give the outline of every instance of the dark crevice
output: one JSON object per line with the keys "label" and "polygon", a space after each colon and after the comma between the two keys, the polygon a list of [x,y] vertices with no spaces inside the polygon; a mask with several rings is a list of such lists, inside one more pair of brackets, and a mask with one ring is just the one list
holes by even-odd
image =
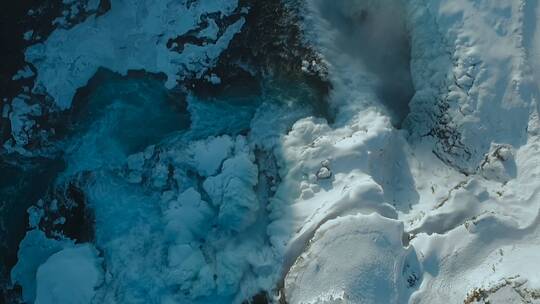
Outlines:
{"label": "dark crevice", "polygon": [[74,240],[78,243],[90,242],[94,240],[94,216],[92,210],[87,207],[87,203],[85,195],[83,191],[78,185],[77,180],[73,180],[53,190],[45,199],[50,203],[43,204],[44,216],[39,224],[39,228],[46,233],[49,238],[56,238],[59,234]]}
{"label": "dark crevice", "polygon": [[266,304],[270,303],[266,292],[261,292],[251,298],[250,300],[242,302],[244,303],[242,304]]}

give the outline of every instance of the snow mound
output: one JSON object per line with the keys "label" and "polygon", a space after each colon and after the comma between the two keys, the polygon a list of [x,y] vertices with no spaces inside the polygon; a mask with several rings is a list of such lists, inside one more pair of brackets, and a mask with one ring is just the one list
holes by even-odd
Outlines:
{"label": "snow mound", "polygon": [[387,219],[376,214],[341,217],[323,224],[317,231],[305,251],[297,260],[286,276],[284,288],[287,301],[292,304],[301,303],[360,303],[364,304],[373,303],[402,303],[407,302],[409,296],[421,278],[421,270],[413,247],[404,248],[402,244],[403,230],[403,224],[398,221]]}
{"label": "snow mound", "polygon": [[71,248],[67,248],[54,254],[48,258],[46,262],[39,267],[36,275],[37,289],[36,304],[73,304],[78,303],[82,304],[91,303],[95,293],[95,289],[101,284],[103,276],[97,251],[91,245],[87,244]]}
{"label": "snow mound", "polygon": [[510,144],[516,147],[525,144],[527,136],[527,124],[533,111],[538,89],[537,80],[529,67],[537,62],[537,44],[531,42],[536,41],[537,31],[535,23],[537,9],[534,1],[494,1],[477,3],[465,0],[453,1],[438,0],[427,3],[423,1],[410,1],[407,6],[412,45],[411,69],[417,91],[410,104],[413,113],[408,122],[411,132],[421,136],[430,133],[439,140],[436,151],[442,159],[466,172],[474,172],[493,142]]}
{"label": "snow mound", "polygon": [[[254,189],[258,181],[258,170],[256,166],[253,162],[254,158],[246,153],[239,153],[237,156],[227,159],[223,164],[221,172],[218,175],[207,178],[203,184],[203,188],[210,197],[214,206],[219,207],[219,222],[222,227],[226,229],[231,229],[235,231],[240,231],[253,224],[256,218],[255,215],[259,207]],[[238,148],[246,144],[241,141],[237,141]]]}
{"label": "snow mound", "polygon": [[38,269],[49,257],[57,252],[61,251],[64,247],[74,245],[70,240],[56,240],[47,238],[44,232],[40,230],[35,229],[28,232],[25,237],[21,242],[19,246],[18,257],[18,262],[12,270],[11,273],[11,278],[13,282],[22,286],[23,290],[23,300],[26,302],[31,302],[35,300],[36,296],[36,276]]}
{"label": "snow mound", "polygon": [[[306,243],[321,224],[336,217],[349,214],[377,212],[391,218],[397,218],[395,208],[385,202],[382,189],[369,175],[370,160],[373,153],[385,148],[392,133],[389,120],[370,109],[361,112],[345,126],[333,129],[326,121],[312,117],[299,120],[293,125],[292,129],[283,139],[279,153],[281,183],[277,189],[275,196],[271,199],[270,216],[273,220],[268,229],[274,246],[283,252],[286,261],[284,267],[285,271],[302,251]],[[322,168],[330,167],[332,174],[324,179],[316,177]]]}
{"label": "snow mound", "polygon": [[233,137],[225,135],[196,140],[191,139],[193,134],[186,132],[132,155],[119,171],[102,170],[95,172],[85,186],[88,202],[95,214],[96,226],[96,246],[103,251],[106,269],[113,276],[105,282],[106,288],[97,289],[97,297],[108,303],[129,302],[142,299],[149,302],[159,298],[172,303],[239,303],[262,290],[270,290],[278,278],[278,262],[266,239],[266,221],[261,194],[256,191],[259,180],[259,173],[254,154],[244,136]]}

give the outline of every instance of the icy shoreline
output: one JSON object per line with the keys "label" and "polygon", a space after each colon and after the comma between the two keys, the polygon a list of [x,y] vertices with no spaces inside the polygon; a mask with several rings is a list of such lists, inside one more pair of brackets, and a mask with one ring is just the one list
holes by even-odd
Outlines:
{"label": "icy shoreline", "polygon": [[[40,232],[41,208],[30,209],[31,229],[21,244],[18,263],[12,272],[12,280],[22,286],[25,301],[61,299],[67,304],[77,296],[83,303],[129,303],[139,301],[169,303],[238,303],[266,291],[270,302],[307,303],[479,303],[503,301],[538,301],[539,269],[534,262],[540,236],[539,138],[537,24],[539,8],[526,1],[453,1],[347,0],[337,3],[327,0],[296,2],[304,41],[315,50],[297,63],[305,75],[324,75],[331,84],[328,117],[314,117],[320,105],[295,90],[305,83],[263,83],[261,93],[244,96],[240,93],[204,96],[185,91],[190,126],[176,129],[142,124],[137,131],[138,121],[176,121],[163,106],[156,107],[160,94],[145,93],[136,85],[127,89],[135,95],[102,93],[113,97],[106,109],[75,140],[67,141],[66,170],[56,182],[76,179],[95,218],[95,239],[90,243],[74,245],[66,236],[47,237]],[[72,28],[56,30],[44,43],[28,48],[27,59],[38,69],[34,91],[48,92],[60,110],[69,108],[76,90],[86,85],[100,66],[122,74],[134,68],[167,75],[166,88],[171,89],[188,76],[219,86],[227,84],[212,70],[237,34],[243,32],[250,12],[236,1],[199,1],[184,3],[157,0],[154,5],[135,0],[116,6],[102,16],[93,16]],[[35,126],[32,117],[39,116],[39,106],[28,107],[24,98],[15,100],[8,112],[15,141],[10,147],[16,151],[29,140],[24,131]],[[53,294],[47,286],[61,286],[74,279],[79,294],[62,291]],[[51,268],[71,267],[76,262],[89,277],[75,270],[54,278]],[[133,129],[154,141],[138,142],[128,131]],[[173,47],[171,40],[194,42]],[[115,27],[121,20],[126,28]]]}

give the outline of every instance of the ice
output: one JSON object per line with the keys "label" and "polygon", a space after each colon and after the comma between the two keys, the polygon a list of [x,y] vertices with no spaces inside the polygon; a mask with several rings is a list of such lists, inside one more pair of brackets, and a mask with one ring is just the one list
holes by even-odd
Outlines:
{"label": "ice", "polygon": [[220,174],[207,178],[202,185],[204,189],[211,199],[213,205],[219,208],[219,222],[223,229],[230,229],[234,231],[241,231],[255,222],[256,218],[256,213],[259,207],[256,195],[254,189],[257,183],[258,170],[254,163],[254,157],[247,149],[246,144],[243,138],[239,137],[236,142],[235,151],[236,155],[226,160],[223,164],[222,169]]}
{"label": "ice", "polygon": [[[521,1],[482,3],[477,8],[467,1],[437,1],[440,5],[438,10],[432,10],[433,6],[413,12],[417,7],[424,5],[413,1],[410,6],[411,21],[414,23],[412,37],[419,42],[413,44],[413,76],[426,94],[435,94],[448,101],[445,112],[446,138],[454,128],[459,134],[443,145],[438,146],[439,152],[450,162],[464,170],[469,171],[473,170],[491,146],[491,142],[506,143],[516,146],[523,145],[526,140],[526,128],[531,108],[532,96],[538,89],[525,66],[528,59],[521,55],[526,51],[522,43],[514,43],[515,35],[511,34],[512,28],[520,28],[520,31],[534,31],[529,25],[521,22],[523,12],[529,10],[521,8]],[[449,56],[444,56],[440,53],[445,46],[433,41],[437,36],[429,24],[439,24],[436,28],[443,29],[441,38],[451,44],[452,52]],[[421,95],[410,103],[418,115],[428,114],[429,101]],[[440,92],[441,86],[448,92]],[[418,117],[419,122],[428,119]],[[470,17],[477,12],[478,18]],[[493,48],[494,44],[502,47]],[[425,48],[433,51],[424,52]]]}
{"label": "ice", "polygon": [[204,142],[197,142],[192,145],[188,153],[192,154],[198,172],[199,172],[204,176],[210,176],[216,174],[222,163],[232,152],[234,141],[228,136],[223,136],[214,139],[210,138]]}
{"label": "ice", "polygon": [[40,266],[47,261],[50,256],[60,251],[66,247],[70,247],[74,244],[69,240],[58,240],[47,238],[44,232],[37,229],[35,229],[28,232],[19,246],[18,259],[19,261],[15,267],[11,270],[11,278],[13,282],[23,286],[23,300],[26,302],[33,302],[36,298],[37,287],[36,277]]}
{"label": "ice", "polygon": [[[95,246],[102,254],[105,277],[101,281],[96,252],[73,244],[70,240],[50,240],[37,230],[30,231],[21,245],[18,263],[11,278],[22,285],[25,301],[34,300],[37,280],[38,297],[51,295],[40,291],[40,286],[68,285],[58,277],[46,276],[54,265],[80,260],[91,277],[80,277],[76,267],[69,267],[84,297],[95,291],[94,301],[105,303],[157,302],[170,303],[240,303],[262,291],[275,295],[282,286],[288,303],[463,303],[478,289],[489,291],[485,300],[504,301],[540,291],[536,258],[540,236],[540,186],[540,118],[538,107],[538,32],[536,22],[539,10],[535,1],[399,0],[370,1],[348,0],[340,2],[321,0],[302,2],[298,9],[303,38],[320,58],[332,87],[328,97],[333,121],[311,115],[312,100],[298,100],[278,94],[204,97],[187,92],[190,126],[151,130],[139,127],[158,121],[177,122],[152,93],[133,104],[132,95],[101,99],[96,108],[104,111],[67,140],[66,169],[62,179],[75,178],[83,189],[87,203],[95,215]],[[168,50],[166,41],[195,28],[203,14],[217,12],[229,17],[239,4],[234,1],[169,2],[113,2],[111,11],[100,17],[93,16],[69,30],[57,29],[43,44],[32,46],[26,54],[38,70],[36,90],[42,85],[61,107],[68,108],[75,91],[89,80],[100,65],[124,75],[130,68],[166,73],[168,89],[189,72],[200,78],[209,69],[246,21],[240,16],[225,29],[214,19],[197,35],[216,42],[205,46],[187,45],[181,54]],[[39,108],[20,96],[2,112],[10,118],[15,141],[24,144]],[[221,72],[204,76],[213,85],[227,85]],[[31,225],[36,228],[40,210],[31,210]],[[301,64],[307,73],[318,63],[305,60]],[[115,86],[100,97],[107,97],[117,91]]]}
{"label": "ice", "polygon": [[28,133],[35,124],[35,121],[30,118],[33,116],[39,116],[41,113],[41,107],[37,104],[30,105],[25,98],[17,97],[12,100],[11,107],[11,111],[9,112],[9,116],[11,123],[11,128],[12,134],[16,143],[20,145],[24,145],[28,143],[29,139]]}
{"label": "ice", "polygon": [[168,77],[166,85],[171,88],[188,73],[194,73],[200,76],[207,68],[211,67],[221,52],[225,49],[232,38],[242,27],[244,19],[240,18],[224,30],[223,34],[214,43],[203,46],[187,45],[181,54],[167,49],[167,41],[183,34],[196,27],[202,15],[216,12],[229,16],[237,5],[237,1],[203,1],[188,7],[185,3],[174,1],[155,1],[151,2],[132,0],[130,1],[112,1],[110,11],[101,16],[92,15],[83,22],[69,29],[56,29],[45,42],[29,47],[26,52],[26,60],[34,65],[38,71],[35,88],[43,87],[53,98],[61,109],[69,108],[77,89],[86,85],[88,81],[96,72],[100,66],[125,75],[128,70],[144,69],[148,72],[165,73]]}
{"label": "ice", "polygon": [[[34,76],[34,72],[30,69],[30,67],[26,65],[23,69],[18,71],[12,78],[12,80],[16,80],[25,79]],[[31,36],[31,33],[30,34]],[[26,37],[26,34],[25,35]]]}
{"label": "ice", "polygon": [[[265,221],[258,195],[255,190],[258,180],[258,171],[254,156],[244,136],[231,137],[227,135],[215,136],[199,140],[192,140],[193,133],[187,132],[177,134],[153,147],[131,155],[126,163],[115,164],[128,169],[128,176],[123,175],[125,171],[106,167],[94,171],[84,189],[90,207],[95,214],[96,226],[96,247],[103,251],[105,270],[113,275],[105,283],[106,288],[97,288],[96,298],[103,299],[104,303],[129,302],[142,299],[146,301],[165,299],[174,303],[239,303],[262,289],[270,289],[277,279],[277,272],[272,270],[279,264],[265,237],[265,226],[256,225]],[[139,179],[131,179],[132,172],[138,173]]]}
{"label": "ice", "polygon": [[88,244],[71,248],[67,248],[52,255],[38,269],[36,276],[37,294],[35,304],[61,304],[84,303],[91,303],[95,293],[95,289],[102,283],[103,276],[98,253],[93,246]]}

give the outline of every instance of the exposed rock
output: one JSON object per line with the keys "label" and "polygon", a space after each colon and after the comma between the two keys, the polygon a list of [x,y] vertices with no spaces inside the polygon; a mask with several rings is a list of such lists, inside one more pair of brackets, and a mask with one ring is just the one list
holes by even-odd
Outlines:
{"label": "exposed rock", "polygon": [[321,167],[317,173],[317,178],[320,179],[327,179],[331,177],[332,175],[332,174],[331,170],[326,167]]}
{"label": "exposed rock", "polygon": [[517,176],[517,169],[514,157],[514,151],[512,146],[505,144],[492,144],[489,152],[480,166],[480,171],[483,177],[489,180],[497,181],[503,183],[505,183]]}

